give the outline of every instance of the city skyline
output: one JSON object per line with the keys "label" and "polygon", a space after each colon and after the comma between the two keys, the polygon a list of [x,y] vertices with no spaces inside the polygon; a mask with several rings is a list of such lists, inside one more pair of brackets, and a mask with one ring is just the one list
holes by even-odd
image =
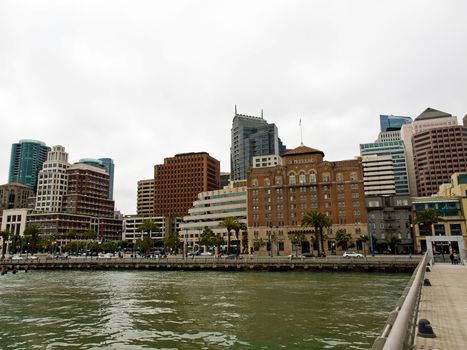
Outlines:
{"label": "city skyline", "polygon": [[[212,1],[195,5],[188,2],[155,4],[144,1],[140,7],[129,3],[63,4],[59,7],[48,1],[38,3],[1,2],[0,8],[0,113],[3,122],[0,131],[0,184],[7,183],[11,145],[22,139],[41,140],[49,146],[64,145],[71,155],[71,164],[82,158],[113,158],[115,166],[115,207],[126,214],[136,213],[137,181],[152,178],[154,165],[162,163],[164,158],[187,152],[207,152],[221,162],[221,171],[230,171],[230,132],[236,103],[240,114],[260,116],[263,108],[266,121],[277,125],[281,140],[291,149],[300,145],[299,119],[302,125],[304,143],[310,147],[326,150],[326,158],[333,161],[352,158],[359,155],[359,144],[373,142],[379,128],[379,114],[415,117],[430,107],[456,115],[460,122],[467,111],[467,104],[461,93],[467,73],[461,60],[467,53],[463,40],[467,25],[463,19],[467,6],[464,2],[410,4],[400,1],[385,6],[366,1],[333,5],[324,3],[284,2],[219,4]],[[250,25],[237,25],[239,20]]]}

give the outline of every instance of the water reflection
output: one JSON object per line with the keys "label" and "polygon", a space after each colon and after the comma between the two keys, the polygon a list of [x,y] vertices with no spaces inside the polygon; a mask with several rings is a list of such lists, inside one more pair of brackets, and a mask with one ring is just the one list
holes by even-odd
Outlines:
{"label": "water reflection", "polygon": [[117,271],[113,272],[56,271],[34,272],[3,275],[0,282],[0,349],[282,349],[368,349],[382,328],[388,314],[395,304],[410,276],[405,274],[334,273],[198,272]]}

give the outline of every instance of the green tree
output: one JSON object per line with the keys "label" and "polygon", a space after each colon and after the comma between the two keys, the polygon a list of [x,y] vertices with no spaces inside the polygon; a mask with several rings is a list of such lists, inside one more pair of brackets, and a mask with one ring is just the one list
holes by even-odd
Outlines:
{"label": "green tree", "polygon": [[145,235],[142,240],[137,240],[137,243],[136,247],[147,254],[148,254],[151,249],[154,245],[153,241],[150,237],[149,235]]}
{"label": "green tree", "polygon": [[237,248],[236,255],[238,256],[240,252],[240,246],[239,235],[240,231],[244,231],[248,229],[247,228],[246,224],[237,220],[237,224],[234,226],[234,230],[237,243]]}
{"label": "green tree", "polygon": [[336,238],[337,246],[340,246],[343,250],[347,250],[349,247],[353,246],[352,238],[351,234],[346,232],[346,230],[342,229],[338,229],[336,232]]}
{"label": "green tree", "polygon": [[234,218],[228,217],[229,218],[224,218],[220,223],[219,221],[219,226],[224,227],[227,231],[227,254],[230,254],[230,243],[231,231],[236,229],[240,224],[238,220]]}
{"label": "green tree", "polygon": [[6,249],[7,245],[7,241],[9,240],[10,233],[7,231],[0,231],[0,236],[2,239],[2,254],[1,259],[3,260],[5,257]]}
{"label": "green tree", "polygon": [[307,241],[306,237],[304,233],[300,232],[300,233],[291,234],[290,233],[289,238],[292,244],[295,248],[295,255],[297,258],[298,254],[298,247],[302,245],[303,242]]}
{"label": "green tree", "polygon": [[222,235],[218,233],[217,235],[216,233],[212,239],[212,245],[216,247],[216,254],[219,254],[220,251],[220,247],[225,244],[226,241],[225,240],[223,236],[224,235]]}
{"label": "green tree", "polygon": [[313,227],[315,230],[315,237],[318,244],[318,256],[321,256],[321,250],[324,254],[324,244],[325,236],[323,232],[324,228],[328,228],[331,226],[331,222],[329,218],[323,213],[318,212],[313,210],[305,214],[302,219],[302,227]]}
{"label": "green tree", "polygon": [[76,238],[77,236],[76,231],[72,229],[68,230],[64,233],[64,237],[66,241],[67,240],[71,241],[71,240]]}
{"label": "green tree", "polygon": [[139,232],[143,232],[148,233],[149,236],[151,236],[152,232],[159,232],[160,230],[160,226],[152,220],[148,219],[145,219],[138,227],[136,231]]}
{"label": "green tree", "polygon": [[213,231],[209,227],[205,227],[202,233],[201,234],[199,241],[199,244],[207,248],[214,246],[213,240],[215,239],[215,235]]}
{"label": "green tree", "polygon": [[166,250],[175,252],[177,254],[179,250],[182,245],[180,238],[177,232],[172,232],[165,236],[163,240]]}
{"label": "green tree", "polygon": [[97,238],[97,232],[93,229],[89,229],[84,232],[84,238],[87,240],[93,240]]}
{"label": "green tree", "polygon": [[25,228],[24,233],[25,238],[29,241],[30,239],[31,245],[31,254],[34,254],[37,242],[39,237],[42,233],[42,230],[36,225],[30,225]]}
{"label": "green tree", "polygon": [[437,213],[434,209],[428,208],[420,212],[417,212],[414,220],[414,224],[420,226],[420,225],[424,226],[429,234],[429,235],[433,235],[433,231],[432,228],[433,224],[435,224],[439,222],[445,222],[446,220]]}
{"label": "green tree", "polygon": [[387,243],[390,247],[393,254],[397,254],[397,244],[401,242],[401,239],[395,234],[391,234],[391,235],[387,237],[386,241]]}

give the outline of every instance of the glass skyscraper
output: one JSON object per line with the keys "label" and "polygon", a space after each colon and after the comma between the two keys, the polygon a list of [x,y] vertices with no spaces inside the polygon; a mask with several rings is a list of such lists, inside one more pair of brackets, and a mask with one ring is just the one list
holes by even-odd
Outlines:
{"label": "glass skyscraper", "polygon": [[41,169],[43,164],[47,159],[47,154],[50,150],[50,147],[46,146],[44,142],[33,140],[20,140],[19,142],[12,145],[9,172],[9,176],[8,183],[18,182],[33,188],[34,193],[36,194],[38,174]]}
{"label": "glass skyscraper", "polygon": [[410,117],[404,116],[384,115],[380,115],[380,124],[381,132],[394,131],[400,130],[404,124],[411,124],[412,122],[412,118]]}
{"label": "glass skyscraper", "polygon": [[269,124],[261,117],[248,116],[235,113],[231,131],[231,180],[241,180],[246,179],[248,170],[252,165],[252,159],[254,156],[269,155],[281,155],[286,152],[286,148],[282,143],[278,135],[278,131],[275,124]]}

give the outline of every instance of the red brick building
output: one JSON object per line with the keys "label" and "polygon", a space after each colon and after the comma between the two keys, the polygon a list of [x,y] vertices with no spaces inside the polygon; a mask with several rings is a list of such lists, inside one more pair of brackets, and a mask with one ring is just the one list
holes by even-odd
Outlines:
{"label": "red brick building", "polygon": [[[272,235],[277,240],[273,247],[274,255],[277,248],[285,254],[292,252],[292,246],[289,235],[300,232],[304,232],[308,240],[302,244],[301,251],[307,252],[313,249],[310,245],[313,229],[301,227],[303,214],[313,210],[326,214],[332,222],[332,228],[326,232],[328,237],[325,247],[326,251],[336,250],[335,233],[337,229],[345,229],[347,233],[351,233],[355,242],[359,239],[359,235],[367,233],[367,220],[364,195],[363,174],[361,159],[337,161],[336,162],[324,161],[324,152],[305,146],[301,146],[284,154],[282,158],[282,165],[272,167],[254,168],[249,171],[248,180],[248,233],[250,246],[259,240],[269,242]],[[264,254],[269,247],[268,243],[265,248],[260,249],[260,253]]]}
{"label": "red brick building", "polygon": [[[164,216],[168,218],[186,216],[193,203],[197,198],[198,193],[220,189],[220,162],[205,152],[191,153],[178,154],[173,157],[164,159],[164,164],[155,165],[154,170],[154,216]],[[168,231],[172,229],[169,224],[167,227]]]}

